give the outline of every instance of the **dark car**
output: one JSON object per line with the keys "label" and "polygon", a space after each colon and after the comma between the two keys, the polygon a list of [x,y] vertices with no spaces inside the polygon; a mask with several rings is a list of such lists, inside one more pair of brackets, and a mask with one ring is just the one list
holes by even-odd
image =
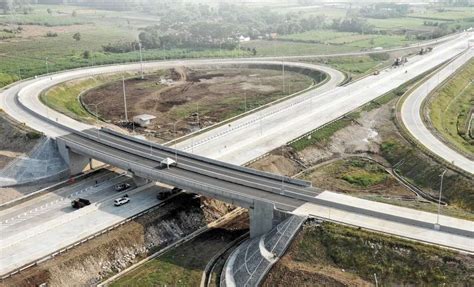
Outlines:
{"label": "dark car", "polygon": [[114,189],[116,190],[114,191],[120,192],[125,190],[131,187],[132,186],[128,183],[123,183],[115,185]]}
{"label": "dark car", "polygon": [[81,198],[77,198],[71,202],[71,206],[74,208],[78,209],[86,206],[91,204],[91,202],[89,200]]}

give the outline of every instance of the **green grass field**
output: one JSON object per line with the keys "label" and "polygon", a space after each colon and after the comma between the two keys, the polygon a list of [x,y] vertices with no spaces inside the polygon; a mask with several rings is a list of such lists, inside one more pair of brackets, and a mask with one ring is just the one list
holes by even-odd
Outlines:
{"label": "green grass field", "polygon": [[339,32],[332,30],[315,30],[301,33],[280,36],[278,39],[286,40],[301,41],[309,41],[318,42],[325,43],[323,42],[333,43],[334,40],[358,35],[360,34],[355,33],[343,32]]}
{"label": "green grass field", "polygon": [[84,109],[80,102],[78,96],[84,91],[96,87],[109,81],[117,80],[122,75],[103,75],[105,76],[91,77],[77,81],[71,81],[56,86],[43,93],[40,98],[42,102],[53,109],[58,111],[72,118],[86,122],[92,122],[96,119]]}
{"label": "green grass field", "polygon": [[474,84],[472,84],[474,72],[474,60],[471,60],[457,75],[443,86],[428,105],[429,112],[429,116],[434,127],[443,137],[452,143],[458,148],[467,153],[474,154],[474,148],[473,141],[466,135],[467,131],[467,122],[470,116],[469,111],[474,104]]}
{"label": "green grass field", "polygon": [[325,145],[329,140],[333,134],[339,130],[348,126],[352,123],[352,120],[348,118],[343,118],[333,122],[315,131],[307,136],[300,139],[292,143],[291,145],[296,151],[300,151],[312,145]]}

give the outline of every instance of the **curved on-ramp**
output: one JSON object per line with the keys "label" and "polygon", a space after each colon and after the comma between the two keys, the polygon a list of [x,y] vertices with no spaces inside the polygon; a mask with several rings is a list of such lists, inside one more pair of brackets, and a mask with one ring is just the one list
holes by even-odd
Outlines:
{"label": "curved on-ramp", "polygon": [[[68,130],[62,127],[71,128],[77,130],[83,130],[93,127],[75,120],[46,106],[40,101],[39,97],[42,92],[54,86],[67,81],[77,79],[105,74],[135,71],[139,71],[142,66],[138,63],[133,64],[115,65],[80,69],[61,72],[28,80],[11,85],[4,90],[0,95],[0,106],[5,112],[18,121],[53,138],[67,134]],[[291,101],[308,93],[313,93],[323,92],[334,88],[344,80],[344,75],[340,72],[336,70],[325,66],[301,63],[261,60],[224,59],[220,60],[199,60],[147,62],[142,64],[144,70],[164,69],[179,66],[184,64],[188,66],[211,65],[259,64],[268,65],[283,64],[286,66],[290,66],[321,71],[325,73],[329,76],[329,80],[324,84],[301,95],[287,101]]]}
{"label": "curved on-ramp", "polygon": [[474,161],[473,161],[450,147],[432,133],[426,126],[422,117],[422,111],[423,103],[430,93],[453,74],[468,61],[474,56],[474,49],[471,48],[432,76],[412,92],[404,101],[401,108],[401,118],[405,127],[414,138],[426,148],[441,158],[453,165],[471,174],[474,174]]}

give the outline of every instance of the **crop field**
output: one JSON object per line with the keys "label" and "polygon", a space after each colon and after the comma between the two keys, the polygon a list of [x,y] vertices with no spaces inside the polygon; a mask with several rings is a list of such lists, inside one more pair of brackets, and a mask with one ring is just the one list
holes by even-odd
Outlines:
{"label": "crop field", "polygon": [[325,16],[328,20],[340,18],[344,18],[348,12],[344,9],[338,8],[324,7],[324,9],[318,8],[314,7],[316,8],[312,8],[300,9],[294,11],[297,12],[302,15],[313,16],[317,16],[321,15]]}
{"label": "crop field", "polygon": [[431,9],[427,11],[413,13],[408,16],[414,17],[430,19],[449,20],[460,20],[465,19],[474,18],[474,7],[463,7],[461,8],[452,7],[448,8],[442,9],[435,10],[437,9]]}
{"label": "crop field", "polygon": [[408,40],[405,36],[401,35],[383,35],[379,36],[373,36],[368,39],[357,40],[347,44],[348,46],[355,47],[362,49],[368,49],[376,47],[391,48],[397,47],[401,47],[416,43],[416,40]]}
{"label": "crop field", "polygon": [[[386,30],[387,29],[391,30],[402,29],[414,29],[419,30],[417,29],[426,30],[430,28],[430,27],[423,25],[426,20],[422,19],[405,17],[403,18],[399,18],[377,19],[368,19],[369,23],[380,29]],[[441,21],[442,24],[445,21]]]}
{"label": "crop field", "polygon": [[247,42],[242,44],[243,47],[256,48],[257,52],[257,56],[288,56],[311,55],[329,54],[338,53],[342,53],[351,52],[357,49],[350,47],[340,45],[336,46],[322,44],[318,44],[295,42],[281,41],[275,40],[273,41],[259,40]]}

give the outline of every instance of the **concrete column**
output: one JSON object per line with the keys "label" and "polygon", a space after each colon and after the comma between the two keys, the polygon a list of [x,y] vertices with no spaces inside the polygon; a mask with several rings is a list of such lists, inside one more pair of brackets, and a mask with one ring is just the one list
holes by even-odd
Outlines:
{"label": "concrete column", "polygon": [[136,185],[137,186],[141,186],[146,184],[151,181],[147,179],[146,178],[135,175],[133,175],[133,180]]}
{"label": "concrete column", "polygon": [[250,237],[252,238],[260,236],[268,232],[273,228],[274,210],[274,205],[271,203],[260,201],[254,201],[253,207],[249,208],[250,226]]}
{"label": "concrete column", "polygon": [[64,142],[60,141],[57,141],[57,144],[59,152],[66,163],[68,164],[70,172],[70,175],[75,175],[80,173],[84,171],[89,164],[90,166],[91,159],[88,157],[79,154],[72,151],[67,147],[65,146]]}

